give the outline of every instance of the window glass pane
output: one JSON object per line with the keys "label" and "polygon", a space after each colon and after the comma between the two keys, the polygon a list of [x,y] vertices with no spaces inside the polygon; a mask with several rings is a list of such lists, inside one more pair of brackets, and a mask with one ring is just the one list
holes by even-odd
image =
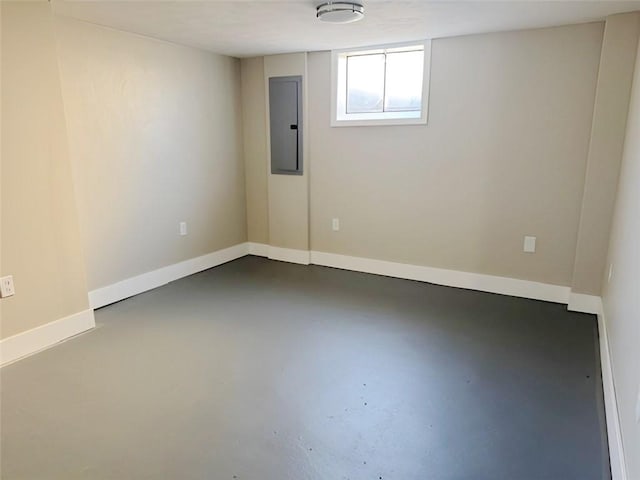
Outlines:
{"label": "window glass pane", "polygon": [[384,111],[419,111],[421,107],[424,53],[421,49],[420,51],[388,53],[386,60],[386,87]]}
{"label": "window glass pane", "polygon": [[347,102],[346,109],[348,113],[383,112],[385,54],[374,54],[372,55],[351,56],[347,57]]}

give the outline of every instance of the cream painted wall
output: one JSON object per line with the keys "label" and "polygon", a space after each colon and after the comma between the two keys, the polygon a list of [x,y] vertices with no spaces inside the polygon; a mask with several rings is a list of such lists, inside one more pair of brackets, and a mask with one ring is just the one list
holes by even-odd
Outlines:
{"label": "cream painted wall", "polygon": [[[311,249],[321,251],[567,285],[571,283],[603,28],[601,23],[433,40],[429,124],[424,126],[330,128],[330,56],[329,52],[308,54],[310,156],[314,165],[310,181],[311,215]],[[538,236],[537,254],[522,253],[523,235]],[[341,231],[331,231],[331,218],[340,217]]]}
{"label": "cream painted wall", "polygon": [[[89,289],[93,290],[168,265],[247,241],[244,167],[242,152],[240,89],[240,62],[235,59],[60,17],[56,24],[63,90],[81,229],[86,253]],[[178,236],[179,221],[188,222],[188,236]]]}
{"label": "cream painted wall", "polygon": [[1,70],[2,92],[2,154],[1,201],[2,237],[1,243],[2,268],[0,275],[14,275],[16,296],[0,300],[2,312],[1,339],[88,309],[86,281],[77,214],[73,196],[72,175],[67,146],[67,139],[54,37],[53,20],[49,3],[44,2],[1,2],[2,65]]}
{"label": "cream painted wall", "polygon": [[265,122],[266,114],[266,108],[264,74],[264,61],[262,57],[241,59],[241,86],[242,108],[244,155],[245,166],[248,236],[249,241],[258,243],[269,244],[267,174],[268,176],[266,126]]}
{"label": "cream painted wall", "polygon": [[604,279],[603,303],[612,360],[613,372],[626,460],[627,476],[629,480],[640,478],[640,273],[640,84],[640,48],[637,54],[621,171],[609,249],[608,265],[613,265],[611,281],[607,281],[608,267]]}
{"label": "cream painted wall", "polygon": [[611,16],[606,19],[599,71],[584,190],[571,289],[575,292],[597,295],[601,295],[601,281],[605,266],[611,221],[623,149],[631,86],[633,78],[634,64],[640,30],[640,13],[629,13]]}
{"label": "cream painted wall", "polygon": [[303,175],[271,175],[270,170],[270,134],[268,122],[269,115],[268,102],[266,102],[265,122],[266,126],[266,159],[268,175],[268,204],[269,244],[273,246],[301,250],[309,250],[309,192],[310,152],[308,147],[309,137],[308,104],[307,53],[298,53],[296,54],[276,55],[264,57],[264,92],[268,92],[268,79],[272,77],[301,75],[303,79]]}
{"label": "cream painted wall", "polygon": [[[2,117],[3,117],[1,108],[3,100],[2,99],[2,67],[3,51],[2,44],[3,44],[2,37],[2,6],[0,3],[0,275],[4,271],[2,265],[2,198],[2,151],[3,153],[2,146]],[[1,299],[0,300],[0,339],[2,339],[3,311]]]}

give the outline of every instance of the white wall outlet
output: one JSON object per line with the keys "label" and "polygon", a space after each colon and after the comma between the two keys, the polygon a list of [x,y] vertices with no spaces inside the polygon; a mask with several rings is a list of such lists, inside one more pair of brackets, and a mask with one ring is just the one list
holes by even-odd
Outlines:
{"label": "white wall outlet", "polygon": [[183,236],[187,235],[188,231],[187,228],[187,223],[185,222],[180,222],[179,225],[179,233],[182,237]]}
{"label": "white wall outlet", "polygon": [[3,298],[15,295],[15,290],[13,281],[13,277],[11,275],[0,278],[0,298]]}
{"label": "white wall outlet", "polygon": [[536,237],[534,236],[525,236],[524,238],[523,251],[527,253],[535,253],[536,249]]}
{"label": "white wall outlet", "polygon": [[333,218],[332,221],[332,230],[335,231],[339,231],[340,229],[340,222],[338,218]]}
{"label": "white wall outlet", "polygon": [[607,282],[609,283],[611,281],[613,273],[613,264],[610,264],[608,273]]}

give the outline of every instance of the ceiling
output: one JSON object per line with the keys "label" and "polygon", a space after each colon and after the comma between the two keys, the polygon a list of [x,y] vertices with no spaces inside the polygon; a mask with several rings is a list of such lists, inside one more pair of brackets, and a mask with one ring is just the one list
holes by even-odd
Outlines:
{"label": "ceiling", "polygon": [[101,0],[53,0],[56,13],[94,23],[223,54],[240,57],[292,52],[325,50],[480,33],[552,26],[603,20],[608,14],[640,10],[640,1],[576,1],[543,1],[539,0],[519,1],[468,1],[364,0],[366,14],[363,20],[352,24],[334,25],[321,22],[315,18],[315,6],[323,2],[311,0],[296,0],[276,1],[272,0],[194,1],[188,0],[166,1],[143,0],[123,1]]}

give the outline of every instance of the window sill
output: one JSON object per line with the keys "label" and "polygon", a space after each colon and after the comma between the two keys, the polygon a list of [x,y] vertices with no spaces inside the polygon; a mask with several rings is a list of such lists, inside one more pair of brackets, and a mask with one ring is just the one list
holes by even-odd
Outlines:
{"label": "window sill", "polygon": [[387,126],[410,125],[427,125],[427,118],[389,118],[383,119],[346,119],[342,120],[336,119],[331,119],[331,127],[350,127],[373,126]]}

